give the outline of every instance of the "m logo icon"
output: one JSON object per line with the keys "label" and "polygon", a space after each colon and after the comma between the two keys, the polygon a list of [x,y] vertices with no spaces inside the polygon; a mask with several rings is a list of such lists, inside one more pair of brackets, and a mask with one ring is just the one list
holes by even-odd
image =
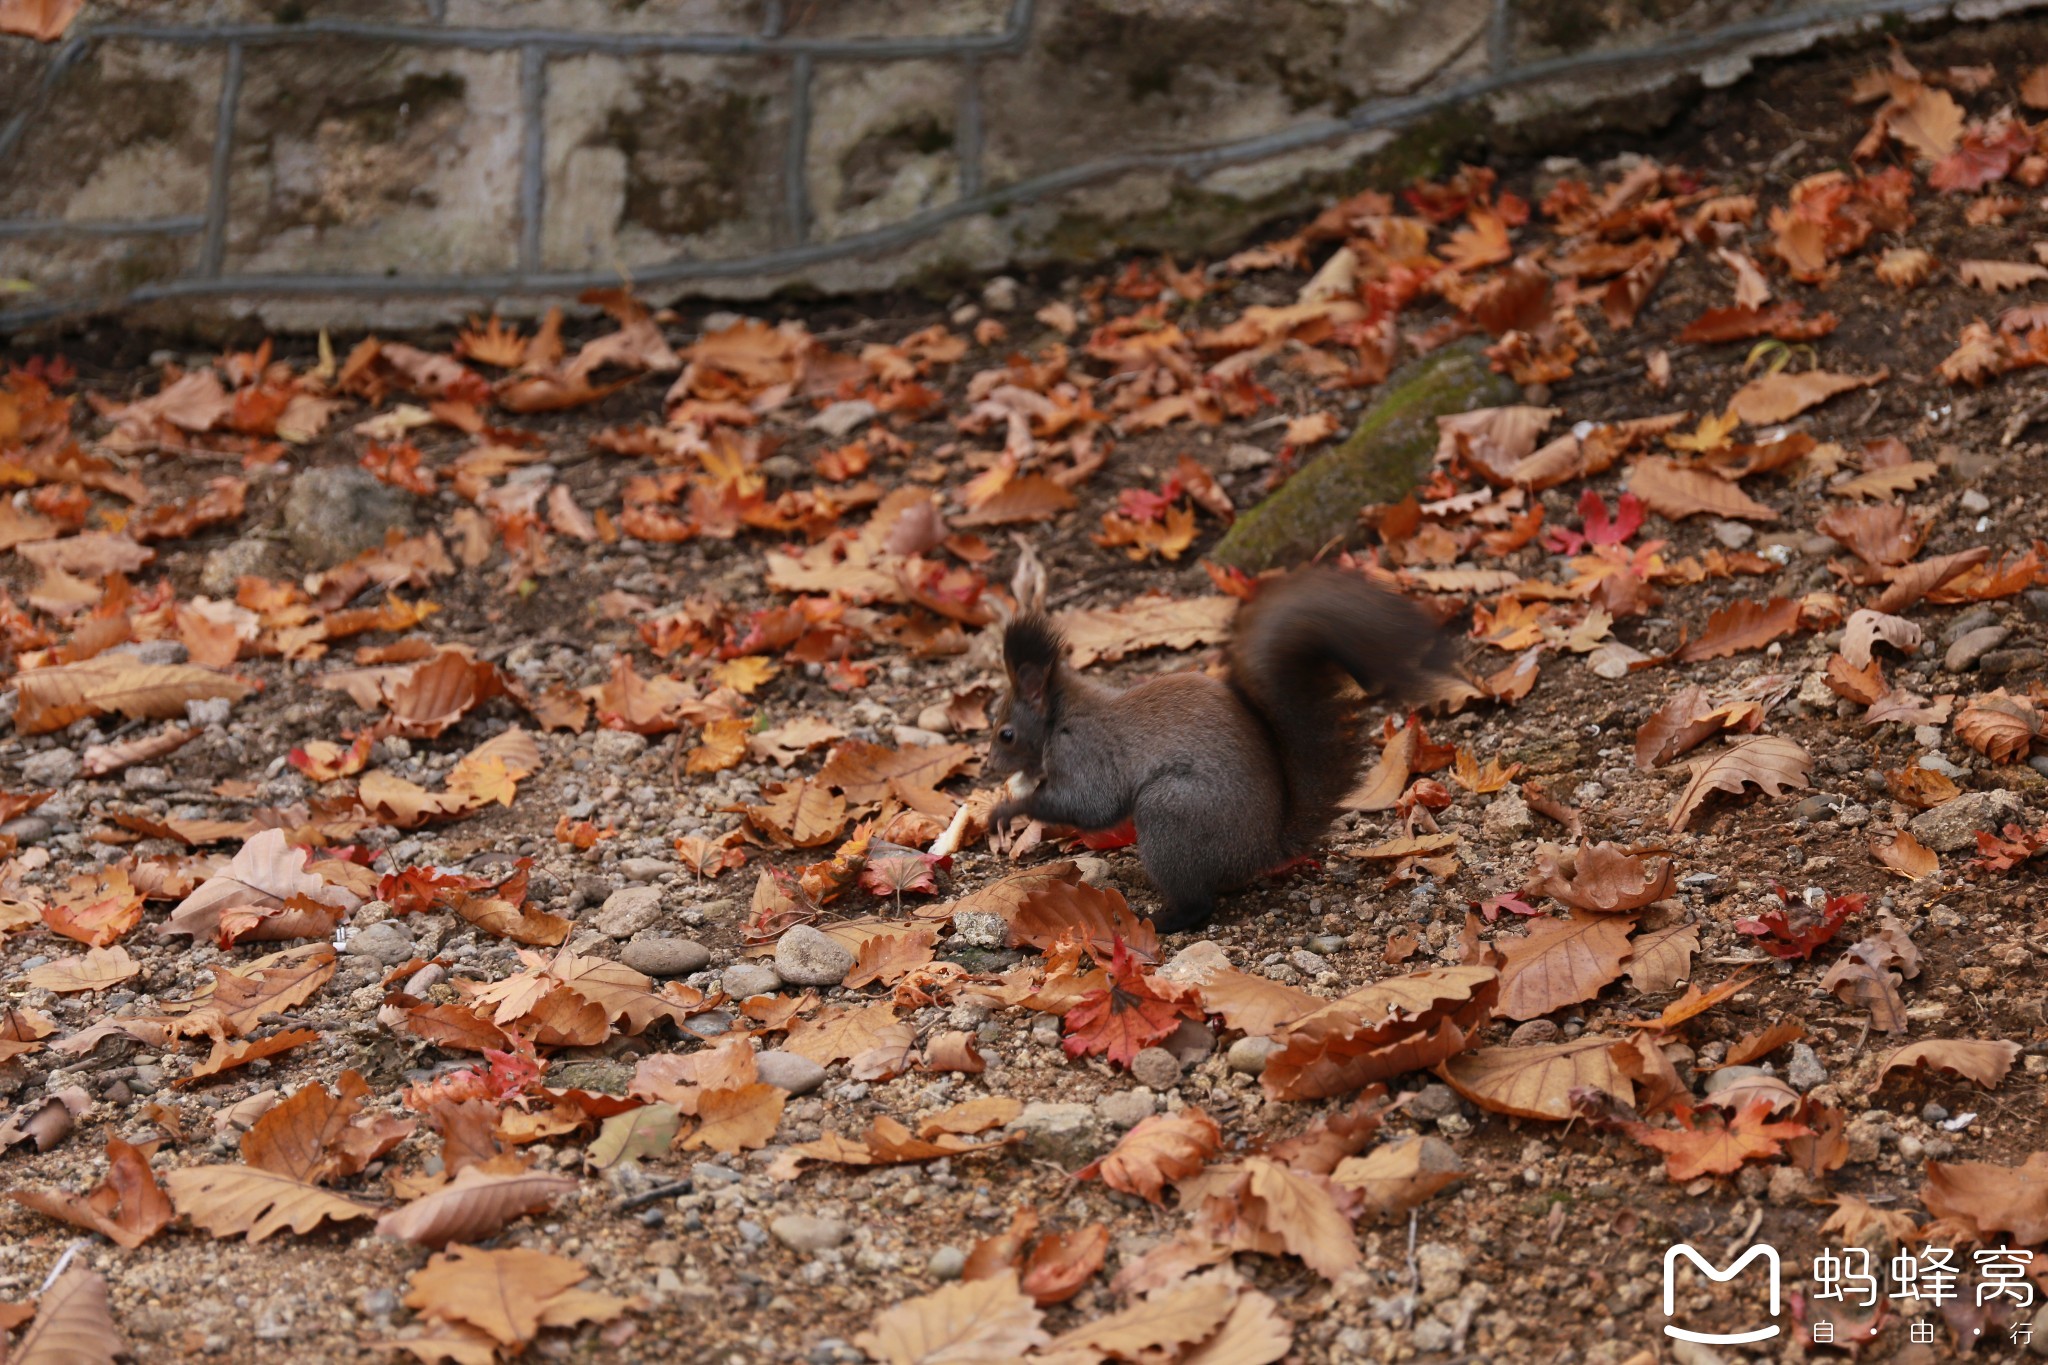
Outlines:
{"label": "m logo icon", "polygon": [[[1719,1270],[1687,1243],[1668,1247],[1663,1260],[1663,1308],[1667,1319],[1675,1315],[1675,1271],[1681,1256],[1690,1261],[1700,1273],[1718,1284],[1730,1281],[1755,1259],[1764,1258],[1769,1268],[1770,1314],[1774,1319],[1781,1312],[1780,1259],[1775,1247],[1765,1244],[1753,1245],[1725,1270]],[[1775,1323],[1762,1328],[1738,1333],[1702,1333],[1667,1324],[1663,1330],[1668,1337],[1703,1344],[1741,1344],[1765,1340],[1778,1334],[1781,1328]]]}

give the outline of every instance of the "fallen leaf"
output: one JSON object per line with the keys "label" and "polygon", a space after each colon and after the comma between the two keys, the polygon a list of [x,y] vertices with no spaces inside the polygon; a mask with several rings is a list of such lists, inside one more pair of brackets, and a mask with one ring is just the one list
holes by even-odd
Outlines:
{"label": "fallen leaf", "polygon": [[1443,1066],[1444,1077],[1458,1093],[1489,1111],[1565,1122],[1574,1116],[1573,1090],[1600,1091],[1626,1104],[1632,1099],[1633,1086],[1611,1055],[1616,1039],[1610,1036],[1584,1036],[1564,1043],[1515,1047],[1491,1047],[1454,1058]]}
{"label": "fallen leaf", "polygon": [[140,1149],[118,1138],[108,1139],[109,1169],[100,1184],[84,1196],[63,1192],[14,1189],[8,1196],[24,1207],[102,1235],[130,1250],[142,1246],[171,1222],[175,1215],[172,1204],[150,1168],[148,1158]]}
{"label": "fallen leaf", "polygon": [[1629,952],[1628,937],[1634,921],[1627,916],[1590,914],[1575,911],[1568,920],[1546,919],[1532,922],[1529,935],[1494,941],[1506,960],[1500,970],[1500,1011],[1510,1019],[1535,1019],[1567,1005],[1594,998],[1604,986],[1621,976],[1622,964]]}
{"label": "fallen leaf", "polygon": [[1035,1302],[1021,1290],[1018,1275],[1013,1271],[987,1279],[958,1282],[894,1305],[878,1314],[872,1329],[855,1335],[855,1344],[873,1360],[888,1365],[990,1365],[1019,1360],[1051,1339],[1040,1327],[1042,1316]]}
{"label": "fallen leaf", "polygon": [[1222,1139],[1218,1125],[1198,1108],[1189,1106],[1174,1114],[1155,1114],[1145,1118],[1123,1136],[1111,1152],[1073,1174],[1075,1179],[1100,1179],[1110,1188],[1146,1199],[1153,1204],[1161,1204],[1164,1187],[1198,1171],[1219,1151]]}
{"label": "fallen leaf", "polygon": [[1871,375],[1849,375],[1817,370],[1796,373],[1784,371],[1764,375],[1748,383],[1731,398],[1727,409],[1747,425],[1765,426],[1785,421],[1839,394],[1875,385],[1889,378],[1889,369],[1882,367]]}
{"label": "fallen leaf", "polygon": [[1942,1070],[1970,1080],[1987,1090],[1995,1089],[2005,1077],[2022,1049],[2019,1044],[2000,1040],[1936,1039],[1907,1045],[1887,1055],[1879,1067],[1879,1085],[1895,1071],[1910,1071],[1914,1069]]}
{"label": "fallen leaf", "polygon": [[375,1217],[377,1211],[300,1180],[246,1165],[211,1165],[175,1169],[164,1172],[163,1181],[178,1212],[216,1237],[245,1236],[252,1244],[287,1228],[302,1235],[327,1220],[339,1221]]}
{"label": "fallen leaf", "polygon": [[1814,760],[1794,741],[1779,736],[1761,735],[1743,739],[1689,763],[1693,776],[1675,804],[1667,825],[1674,833],[1682,830],[1711,791],[1738,793],[1747,785],[1756,785],[1771,797],[1782,797],[1787,790],[1808,787],[1807,777]]}
{"label": "fallen leaf", "polygon": [[1453,1149],[1436,1136],[1408,1136],[1380,1146],[1364,1156],[1346,1157],[1331,1174],[1336,1183],[1358,1193],[1365,1208],[1381,1218],[1399,1217],[1422,1204],[1440,1190],[1463,1178],[1466,1170]]}
{"label": "fallen leaf", "polygon": [[457,1174],[447,1186],[379,1217],[376,1228],[378,1234],[435,1248],[454,1242],[474,1242],[495,1236],[511,1219],[551,1207],[555,1200],[574,1191],[577,1183],[573,1178],[536,1171],[497,1175],[472,1166]]}
{"label": "fallen leaf", "polygon": [[1991,1244],[1994,1231],[2010,1232],[2011,1240],[2027,1246],[2048,1239],[2048,1153],[2031,1153],[2018,1168],[1980,1161],[1945,1163],[1929,1160],[1919,1198],[1931,1216],[1977,1229],[1977,1240]]}

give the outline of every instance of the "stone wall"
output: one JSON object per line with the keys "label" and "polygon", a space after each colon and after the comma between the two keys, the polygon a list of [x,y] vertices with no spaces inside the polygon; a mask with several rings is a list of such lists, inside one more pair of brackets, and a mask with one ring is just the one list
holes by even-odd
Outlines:
{"label": "stone wall", "polygon": [[844,292],[1142,246],[1211,252],[1254,224],[1362,181],[1426,168],[1431,148],[1665,90],[1733,81],[1753,59],[1889,23],[1989,18],[2039,0],[94,0],[58,43],[0,36],[0,275],[33,287],[0,294],[0,328],[122,303],[180,319],[260,313],[271,326],[422,324],[491,308],[525,313],[625,277],[655,293],[755,297],[787,286]]}

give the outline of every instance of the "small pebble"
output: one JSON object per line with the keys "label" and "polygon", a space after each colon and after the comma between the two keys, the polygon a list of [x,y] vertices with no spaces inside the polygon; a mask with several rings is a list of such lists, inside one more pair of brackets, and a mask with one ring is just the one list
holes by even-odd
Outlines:
{"label": "small pebble", "polygon": [[1132,1075],[1143,1085],[1155,1091],[1164,1091],[1179,1085],[1182,1065],[1175,1056],[1164,1048],[1153,1046],[1140,1050],[1133,1059],[1131,1066]]}
{"label": "small pebble", "polygon": [[636,939],[626,944],[619,958],[628,967],[654,977],[679,977],[701,970],[710,963],[709,949],[691,940],[670,938],[666,939]]}
{"label": "small pebble", "polygon": [[1231,1071],[1256,1076],[1262,1073],[1272,1052],[1277,1050],[1277,1044],[1269,1037],[1247,1036],[1234,1041],[1226,1052],[1226,1061]]}
{"label": "small pebble", "polygon": [[768,1228],[777,1240],[796,1252],[810,1254],[840,1246],[852,1236],[852,1227],[837,1219],[804,1214],[785,1214],[772,1220]]}
{"label": "small pebble", "polygon": [[838,985],[851,972],[855,963],[854,953],[821,931],[809,925],[799,924],[784,932],[776,944],[774,968],[783,981],[800,985],[823,986]]}
{"label": "small pebble", "polygon": [[781,986],[782,980],[771,965],[755,962],[742,962],[727,967],[721,975],[721,985],[727,994],[737,1000],[743,1001],[754,996],[773,993]]}
{"label": "small pebble", "polygon": [[927,1262],[927,1272],[932,1278],[942,1281],[957,1280],[964,1271],[966,1255],[960,1248],[947,1246],[936,1250]]}
{"label": "small pebble", "polygon": [[795,1053],[771,1050],[759,1053],[755,1058],[758,1080],[775,1086],[794,1095],[807,1094],[821,1086],[826,1077],[826,1069],[811,1059]]}

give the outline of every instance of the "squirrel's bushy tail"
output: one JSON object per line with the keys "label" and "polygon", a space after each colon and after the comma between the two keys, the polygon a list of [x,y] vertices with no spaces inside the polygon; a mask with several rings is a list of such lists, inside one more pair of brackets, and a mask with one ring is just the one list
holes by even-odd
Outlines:
{"label": "squirrel's bushy tail", "polygon": [[1240,617],[1229,650],[1230,683],[1270,728],[1286,783],[1285,839],[1292,852],[1311,845],[1327,828],[1340,802],[1357,780],[1365,745],[1343,700],[1345,674],[1370,692],[1399,697],[1414,694],[1428,677],[1448,669],[1450,649],[1441,631],[1419,607],[1355,574],[1329,568],[1308,568],[1265,585]]}

